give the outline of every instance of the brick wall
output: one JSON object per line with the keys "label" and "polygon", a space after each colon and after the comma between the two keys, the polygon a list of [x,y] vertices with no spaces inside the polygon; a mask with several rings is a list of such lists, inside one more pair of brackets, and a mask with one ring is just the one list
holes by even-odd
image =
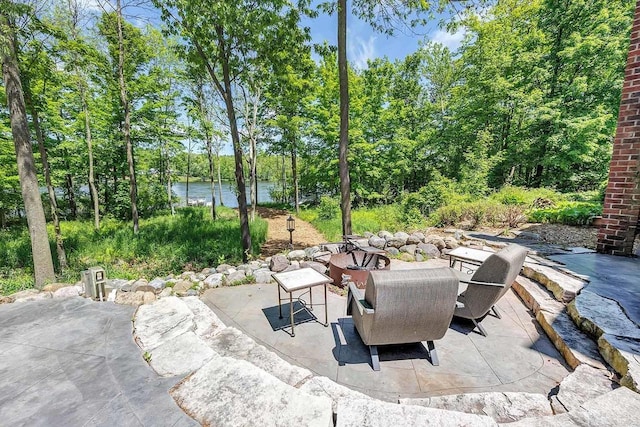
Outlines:
{"label": "brick wall", "polygon": [[617,127],[610,166],[609,179],[604,202],[602,226],[599,230],[597,248],[598,252],[620,255],[631,255],[636,234],[640,229],[640,0],[637,0],[623,87]]}

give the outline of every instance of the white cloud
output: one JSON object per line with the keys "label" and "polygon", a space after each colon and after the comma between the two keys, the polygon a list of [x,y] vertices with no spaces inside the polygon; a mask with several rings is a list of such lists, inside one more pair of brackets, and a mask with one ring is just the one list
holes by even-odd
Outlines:
{"label": "white cloud", "polygon": [[354,68],[363,69],[367,68],[367,61],[377,58],[375,42],[377,37],[371,36],[366,40],[365,40],[358,36],[348,38],[348,49],[347,49],[349,60]]}
{"label": "white cloud", "polygon": [[456,51],[460,46],[463,39],[465,35],[465,32],[462,28],[454,33],[450,33],[443,29],[438,30],[430,39],[434,42],[439,43],[447,47],[452,51]]}

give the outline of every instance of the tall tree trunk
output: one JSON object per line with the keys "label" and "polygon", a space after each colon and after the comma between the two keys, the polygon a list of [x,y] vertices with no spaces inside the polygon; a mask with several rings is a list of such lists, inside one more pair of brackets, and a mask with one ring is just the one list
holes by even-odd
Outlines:
{"label": "tall tree trunk", "polygon": [[185,194],[185,205],[189,207],[189,181],[190,175],[191,159],[192,143],[190,130],[190,126],[188,123],[187,136],[188,141],[187,164],[186,189]]}
{"label": "tall tree trunk", "polygon": [[170,164],[169,155],[167,152],[166,156],[167,160],[166,166],[167,174],[167,195],[171,213],[172,216],[176,215],[175,214],[175,209],[172,198],[172,188],[171,171]]}
{"label": "tall tree trunk", "polygon": [[286,179],[285,156],[284,150],[283,148],[282,161],[282,203],[287,203],[288,199],[286,195],[287,188]]}
{"label": "tall tree trunk", "polygon": [[348,142],[349,108],[348,73],[347,65],[346,46],[346,38],[347,28],[346,23],[347,17],[346,0],[338,0],[338,58],[339,80],[340,104],[339,154],[339,169],[341,200],[342,226],[343,235],[352,235],[350,191],[350,181],[348,161]]}
{"label": "tall tree trunk", "polygon": [[85,135],[88,153],[88,164],[89,162],[88,179],[89,187],[92,201],[94,217],[94,229],[99,231],[100,227],[99,198],[98,193],[95,183],[94,158],[93,157],[92,138],[90,116],[84,83],[82,81],[81,94],[85,126]]}
{"label": "tall tree trunk", "polygon": [[8,11],[2,10],[0,14],[0,43],[1,47],[3,80],[8,104],[12,134],[14,140],[21,191],[30,235],[34,269],[35,286],[40,289],[46,284],[55,280],[55,275],[46,226],[46,221],[37,179],[35,162],[32,150],[16,52],[15,30],[7,15]]}
{"label": "tall tree trunk", "polygon": [[215,206],[216,202],[215,193],[215,170],[213,158],[212,140],[212,136],[205,126],[205,133],[207,153],[209,169],[210,187],[211,194],[212,200],[211,213],[212,221],[217,219]]}
{"label": "tall tree trunk", "polygon": [[220,161],[219,150],[216,151],[217,172],[218,188],[220,205],[224,207],[224,204],[222,196],[222,191],[221,170],[221,166]]}
{"label": "tall tree trunk", "polygon": [[44,142],[44,138],[39,118],[39,114],[35,107],[28,88],[25,92],[25,100],[30,109],[37,140],[47,188],[56,241],[56,249],[60,270],[61,272],[67,269],[68,265],[61,232],[58,212],[57,201],[54,188],[51,180],[50,167],[48,161],[48,156]]}
{"label": "tall tree trunk", "polygon": [[297,167],[297,151],[295,142],[292,141],[291,150],[291,165],[292,175],[294,194],[294,205],[296,214],[300,214],[299,203],[299,189]]}
{"label": "tall tree trunk", "polygon": [[238,191],[237,195],[243,253],[243,262],[247,262],[249,254],[251,250],[251,237],[249,227],[249,223],[246,198],[246,190],[243,166],[243,157],[237,125],[233,100],[228,57],[225,53],[226,49],[223,43],[224,37],[222,27],[217,28],[220,44],[220,50],[222,53],[221,62],[223,73],[223,79],[225,95],[224,99],[226,106],[234,152],[235,164],[235,175]]}
{"label": "tall tree trunk", "polygon": [[117,0],[117,13],[118,53],[118,74],[121,104],[124,111],[124,118],[123,135],[126,147],[126,151],[129,174],[130,190],[131,210],[133,225],[133,230],[136,235],[139,231],[139,220],[137,206],[137,188],[134,159],[133,147],[130,132],[130,107],[124,73],[124,43],[121,1]]}

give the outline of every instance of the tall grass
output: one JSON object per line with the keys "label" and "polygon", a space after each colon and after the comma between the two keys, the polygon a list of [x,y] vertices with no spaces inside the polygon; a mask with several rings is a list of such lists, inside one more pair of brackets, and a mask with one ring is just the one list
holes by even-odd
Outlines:
{"label": "tall grass", "polygon": [[[99,231],[94,230],[91,222],[74,221],[60,223],[68,260],[69,268],[60,276],[60,280],[74,282],[79,280],[80,272],[88,267],[98,265],[104,267],[108,277],[129,278],[145,277],[149,279],[186,270],[199,270],[217,265],[222,262],[238,263],[242,258],[241,235],[236,212],[227,208],[219,208],[220,219],[211,222],[206,208],[183,208],[174,216],[162,216],[141,220],[139,234],[134,234],[130,223],[109,219],[103,220]],[[32,261],[28,233],[23,229],[0,230],[0,292],[6,294],[17,289],[31,288]],[[257,219],[250,224],[253,254],[258,254],[261,244],[266,240],[267,222],[261,219]],[[48,230],[55,259],[55,247],[53,243],[53,230]]]}
{"label": "tall grass", "polygon": [[[418,229],[426,227],[426,220],[420,224],[409,224],[402,220],[402,213],[400,207],[396,204],[369,208],[359,208],[352,211],[352,232],[355,234],[361,234],[367,231],[372,232],[376,232],[382,230],[397,231],[411,229]],[[340,211],[338,210],[337,214],[328,219],[321,218],[320,213],[318,209],[307,209],[301,211],[300,218],[309,222],[324,235],[327,240],[332,241],[337,241],[342,240],[342,229]]]}

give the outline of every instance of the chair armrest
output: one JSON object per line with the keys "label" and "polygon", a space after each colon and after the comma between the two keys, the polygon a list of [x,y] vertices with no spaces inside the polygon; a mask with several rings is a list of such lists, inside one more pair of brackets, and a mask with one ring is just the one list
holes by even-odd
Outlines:
{"label": "chair armrest", "polygon": [[485,282],[475,281],[470,279],[468,280],[460,279],[460,282],[468,284],[471,284],[484,286],[503,287],[505,287],[505,284],[501,283]]}
{"label": "chair armrest", "polygon": [[349,293],[347,301],[347,306],[349,309],[352,299],[357,303],[359,311],[368,314],[374,314],[375,310],[364,300],[364,296],[361,290],[357,288],[354,282],[349,282]]}

